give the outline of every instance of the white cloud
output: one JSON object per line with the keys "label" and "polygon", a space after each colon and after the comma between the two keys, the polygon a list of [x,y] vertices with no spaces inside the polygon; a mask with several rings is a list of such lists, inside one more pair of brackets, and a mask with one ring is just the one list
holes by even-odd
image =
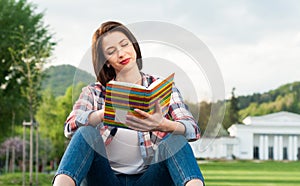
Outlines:
{"label": "white cloud", "polygon": [[182,27],[198,36],[201,40],[205,42],[217,60],[223,74],[227,93],[230,93],[232,87],[236,87],[237,94],[248,94],[267,91],[275,88],[284,83],[300,80],[298,69],[300,69],[299,57],[300,37],[300,1],[294,0],[255,0],[251,1],[241,0],[224,1],[220,0],[212,1],[161,1],[157,0],[149,1],[122,1],[80,0],[76,1],[68,0],[54,0],[50,1],[38,0],[32,0],[38,7],[38,11],[45,11],[45,21],[56,34],[55,38],[59,41],[55,51],[55,61],[51,64],[59,64],[66,63],[78,65],[90,46],[92,34],[101,22],[109,20],[118,20],[126,24],[142,21],[153,20],[172,23]]}
{"label": "white cloud", "polygon": [[286,33],[273,33],[254,44],[230,44],[232,45],[214,47],[213,52],[215,55],[222,71],[224,75],[226,90],[230,91],[232,87],[236,87],[237,92],[244,94],[256,92],[264,92],[276,88],[284,83],[289,83],[300,79],[300,73],[298,73],[300,54],[300,46],[298,42],[296,42],[300,33],[288,32]]}

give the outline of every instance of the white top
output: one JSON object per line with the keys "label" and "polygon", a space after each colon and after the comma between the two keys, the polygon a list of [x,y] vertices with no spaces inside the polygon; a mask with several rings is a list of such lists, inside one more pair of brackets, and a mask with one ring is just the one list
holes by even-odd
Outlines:
{"label": "white top", "polygon": [[110,144],[106,146],[107,156],[109,161],[112,168],[115,172],[117,174],[123,173],[124,174],[136,174],[144,172],[146,168],[140,152],[140,148],[138,142],[138,135],[137,131],[132,130],[128,129],[118,128],[118,130],[114,138]]}

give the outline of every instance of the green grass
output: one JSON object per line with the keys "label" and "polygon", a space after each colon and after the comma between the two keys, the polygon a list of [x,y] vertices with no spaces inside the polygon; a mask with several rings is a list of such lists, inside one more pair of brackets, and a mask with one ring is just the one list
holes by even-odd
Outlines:
{"label": "green grass", "polygon": [[[200,161],[199,165],[205,178],[206,186],[300,186],[300,161],[296,162],[282,162],[266,161],[262,162],[246,161]],[[0,185],[11,186],[18,186],[22,185],[22,173],[10,173],[8,174],[0,175]],[[47,186],[51,185],[51,181],[54,175],[46,174],[39,174],[39,186]],[[26,177],[26,185],[29,185],[29,175],[27,172]],[[35,185],[35,172],[33,175],[33,185]]]}
{"label": "green grass", "polygon": [[[20,172],[16,173],[11,173],[0,175],[0,185],[7,186],[21,186],[22,184],[22,173]],[[38,185],[41,186],[50,186],[53,176],[54,175],[48,174],[39,173],[38,178]],[[26,186],[30,185],[29,182],[29,173],[26,173]],[[35,173],[33,173],[33,185],[36,185],[35,179],[36,177]]]}
{"label": "green grass", "polygon": [[267,161],[263,162],[243,161],[218,161],[214,162],[200,162],[200,166],[207,186],[267,186],[280,186],[284,185],[291,186],[300,186],[300,162],[279,162]]}

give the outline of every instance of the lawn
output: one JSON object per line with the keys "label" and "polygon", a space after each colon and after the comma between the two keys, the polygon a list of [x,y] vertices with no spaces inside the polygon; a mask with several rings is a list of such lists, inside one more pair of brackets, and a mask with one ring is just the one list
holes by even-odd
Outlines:
{"label": "lawn", "polygon": [[[16,173],[11,173],[0,175],[0,185],[7,186],[21,186],[22,184],[22,173],[20,172]],[[49,186],[51,185],[51,181],[53,177],[53,175],[47,174],[39,173],[38,180],[38,185],[41,186]],[[29,184],[29,173],[26,173],[26,186],[30,185]],[[33,185],[36,185],[35,179],[36,177],[35,173],[33,173]]]}
{"label": "lawn", "polygon": [[[300,186],[300,162],[279,162],[267,161],[263,162],[249,161],[200,161],[199,164],[206,181],[206,186],[274,186]],[[12,174],[8,174],[0,175],[0,185],[11,186],[17,186],[22,185],[22,173],[16,173]],[[51,180],[54,175],[44,174],[39,174],[39,186],[46,186],[51,185]],[[27,178],[26,185],[29,185],[29,176],[27,173]],[[35,183],[35,174],[33,174],[33,183]]]}
{"label": "lawn", "polygon": [[205,178],[207,186],[271,186],[283,186],[281,185],[290,186],[300,186],[300,162],[279,162],[267,161],[263,162],[255,161],[215,161],[206,162],[200,161],[199,163],[203,174]]}

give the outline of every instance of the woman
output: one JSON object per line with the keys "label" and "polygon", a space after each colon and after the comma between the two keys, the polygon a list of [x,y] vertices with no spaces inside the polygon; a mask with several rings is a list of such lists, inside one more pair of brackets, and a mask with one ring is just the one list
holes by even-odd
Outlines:
{"label": "woman", "polygon": [[88,185],[197,185],[203,185],[203,177],[187,140],[197,140],[200,136],[197,124],[185,105],[178,90],[174,85],[167,117],[163,115],[160,106],[157,102],[154,114],[149,114],[138,109],[134,110],[146,119],[141,119],[127,114],[126,124],[130,129],[103,126],[105,89],[107,81],[113,80],[138,84],[146,87],[159,78],[141,73],[142,65],[142,59],[139,46],[133,34],[123,25],[117,22],[108,21],[102,24],[93,35],[92,55],[94,70],[97,77],[97,82],[84,88],[65,124],[65,135],[72,139],[61,161],[52,185],[80,185],[84,177]]}

